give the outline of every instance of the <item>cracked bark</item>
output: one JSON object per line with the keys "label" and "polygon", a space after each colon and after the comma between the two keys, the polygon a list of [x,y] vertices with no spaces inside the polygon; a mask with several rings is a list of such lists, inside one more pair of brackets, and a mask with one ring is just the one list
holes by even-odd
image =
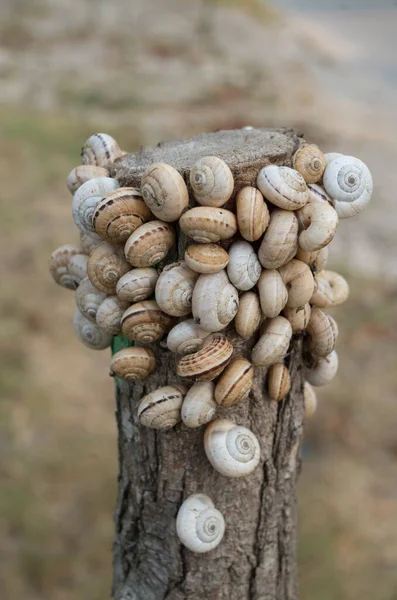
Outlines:
{"label": "cracked bark", "polygon": [[[303,417],[301,339],[294,338],[287,357],[292,383],[291,392],[282,403],[269,402],[265,389],[266,368],[256,369],[254,386],[248,400],[232,408],[219,410],[219,415],[249,427],[258,436],[261,446],[261,464],[250,476],[239,479],[226,478],[215,471],[207,461],[203,448],[204,427],[193,431],[180,424],[170,431],[158,432],[138,425],[135,409],[140,397],[158,387],[178,380],[175,374],[175,357],[164,347],[154,347],[158,368],[148,380],[132,385],[116,380],[117,417],[119,440],[119,491],[115,514],[114,571],[113,595],[116,600],[290,600],[298,599],[295,551],[296,537],[296,502],[295,495]],[[156,148],[125,155],[114,163],[112,173],[124,185],[139,186],[142,171],[152,162],[166,162],[178,169],[188,183],[189,168],[199,156],[213,154],[223,158],[231,168],[236,182],[235,191],[248,184],[254,184],[259,169],[269,163],[290,165],[292,155],[302,140],[291,130],[243,129],[204,134],[185,140],[159,144]],[[185,497],[198,491],[208,494],[225,517],[226,533],[223,541],[215,550],[203,555],[194,555],[180,545],[175,530],[175,519],[179,506]],[[249,357],[253,341],[246,343],[231,330],[227,332],[235,346],[235,355]],[[185,244],[184,236],[179,236],[176,254],[182,258]]]}

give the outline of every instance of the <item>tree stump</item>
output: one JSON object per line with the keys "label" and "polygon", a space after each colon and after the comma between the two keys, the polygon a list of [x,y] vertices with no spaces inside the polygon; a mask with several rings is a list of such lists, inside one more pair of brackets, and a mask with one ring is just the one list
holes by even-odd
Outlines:
{"label": "tree stump", "polygon": [[[301,340],[296,336],[292,340],[286,362],[290,371],[292,386],[289,395],[280,404],[268,400],[265,386],[266,368],[255,368],[255,382],[248,400],[230,408],[218,410],[218,415],[250,428],[259,439],[261,447],[261,465],[249,476],[235,479],[224,477],[212,468],[205,455],[203,445],[204,427],[191,430],[180,424],[168,431],[158,431],[139,425],[135,407],[142,396],[161,386],[177,381],[175,355],[169,352],[164,343],[154,348],[158,367],[155,373],[142,382],[132,385],[116,379],[117,416],[119,443],[119,481],[118,500],[115,513],[114,572],[113,595],[116,600],[290,600],[298,598],[295,550],[296,542],[296,503],[295,490],[298,470],[303,417]],[[139,186],[143,170],[152,162],[166,162],[178,169],[189,188],[189,169],[200,156],[215,155],[223,159],[233,171],[236,192],[245,185],[255,185],[258,170],[270,163],[291,166],[291,157],[302,142],[293,130],[246,128],[199,135],[186,140],[162,143],[152,149],[144,148],[139,152],[122,156],[113,165],[111,174],[124,186]],[[182,546],[176,534],[175,519],[181,503],[189,495],[198,492],[208,494],[225,517],[226,535],[218,547],[207,554],[196,555]],[[253,342],[244,342],[230,327],[227,332],[235,347],[235,355],[249,357]],[[178,244],[172,260],[184,257],[185,237],[177,231]],[[233,207],[234,197],[224,208]]]}

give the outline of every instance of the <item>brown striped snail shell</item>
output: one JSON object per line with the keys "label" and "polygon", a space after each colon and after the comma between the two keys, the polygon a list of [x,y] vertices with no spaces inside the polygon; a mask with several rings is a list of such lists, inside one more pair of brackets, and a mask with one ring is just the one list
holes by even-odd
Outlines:
{"label": "brown striped snail shell", "polygon": [[238,292],[234,286],[230,283],[225,271],[220,271],[219,273],[206,275],[200,275],[193,290],[192,305],[192,310],[193,316],[197,324],[203,329],[209,332],[216,332],[221,330],[227,326],[233,319],[237,312],[239,304]]}
{"label": "brown striped snail shell", "polygon": [[96,318],[97,325],[106,332],[115,335],[119,335],[121,332],[121,320],[122,316],[128,307],[129,303],[121,300],[116,296],[109,296],[101,303],[97,311]]}
{"label": "brown striped snail shell", "polygon": [[122,331],[125,336],[132,341],[144,344],[151,344],[162,338],[165,333],[169,330],[172,324],[172,319],[162,311],[156,302],[151,300],[146,300],[132,305],[124,313],[121,320]]}
{"label": "brown striped snail shell", "polygon": [[207,496],[203,494],[192,494],[182,504],[178,512],[176,520],[176,532],[182,544],[192,552],[202,554],[212,550],[218,546],[223,539],[225,528],[225,524],[224,519],[220,511],[216,509],[212,500]]}
{"label": "brown striped snail shell", "polygon": [[89,137],[84,144],[81,151],[81,157],[83,165],[94,165],[102,167],[107,167],[123,154],[123,152],[120,148],[117,143],[110,135],[103,133],[96,133]]}
{"label": "brown striped snail shell", "polygon": [[286,397],[290,390],[291,386],[291,382],[289,372],[287,367],[282,363],[277,363],[269,367],[267,378],[268,389],[268,393],[271,400],[277,402],[282,400]]}
{"label": "brown striped snail shell", "polygon": [[87,277],[83,279],[76,290],[75,294],[76,304],[81,313],[88,319],[94,323],[96,323],[96,317],[97,311],[100,305],[106,297],[104,293],[95,288]]}
{"label": "brown striped snail shell", "polygon": [[304,376],[309,383],[314,386],[322,386],[332,381],[336,374],[338,367],[338,355],[334,349],[327,357],[318,357],[312,366],[305,366],[304,371]]}
{"label": "brown striped snail shell", "polygon": [[181,412],[182,421],[188,428],[195,428],[207,423],[215,417],[217,406],[214,397],[214,391],[215,387],[213,381],[202,381],[194,383],[194,384],[187,393],[184,399]]}
{"label": "brown striped snail shell", "polygon": [[309,195],[306,183],[302,175],[295,170],[285,166],[270,165],[261,169],[257,178],[257,185],[264,197],[278,207],[287,210],[296,210],[308,203]]}
{"label": "brown striped snail shell", "polygon": [[293,333],[297,333],[301,331],[306,329],[310,318],[311,312],[311,307],[309,303],[307,303],[302,307],[285,307],[283,311],[283,315],[290,322]]}
{"label": "brown striped snail shell", "polygon": [[246,339],[252,336],[259,326],[261,321],[262,316],[260,304],[258,295],[254,292],[251,291],[243,293],[239,299],[239,306],[234,322],[236,331],[241,337]]}
{"label": "brown striped snail shell", "polygon": [[76,254],[70,257],[68,266],[68,270],[70,275],[75,278],[76,284],[79,285],[83,279],[87,277],[87,268],[88,256],[84,254]]}
{"label": "brown striped snail shell", "polygon": [[219,405],[228,407],[236,404],[247,398],[252,388],[254,371],[252,364],[247,359],[239,358],[232,361],[225,369],[215,387],[215,400]]}
{"label": "brown striped snail shell", "polygon": [[273,318],[279,315],[282,310],[285,306],[288,300],[288,292],[286,287],[280,274],[277,270],[272,269],[263,271],[257,285],[259,293],[260,303],[263,314],[269,318]]}
{"label": "brown striped snail shell", "polygon": [[74,194],[81,185],[85,183],[91,179],[98,177],[109,177],[109,172],[107,168],[90,165],[80,165],[71,170],[67,178],[67,186],[70,192]]}
{"label": "brown striped snail shell", "polygon": [[137,228],[150,219],[152,215],[150,211],[144,202],[139,191],[134,188],[128,187],[121,187],[109,193],[96,204],[95,211],[93,215],[93,225],[97,234],[106,241],[116,243],[125,243],[128,238]]}
{"label": "brown striped snail shell", "polygon": [[187,207],[189,202],[187,187],[182,177],[177,170],[170,165],[163,163],[154,163],[147,168],[142,176],[141,185],[141,190],[144,201],[156,218],[166,222],[176,221]]}
{"label": "brown striped snail shell", "polygon": [[298,221],[295,212],[277,209],[271,213],[269,224],[264,234],[258,253],[259,260],[263,267],[267,269],[277,269],[293,258],[297,251],[298,247]]}
{"label": "brown striped snail shell", "polygon": [[138,302],[145,300],[154,294],[155,287],[158,277],[158,272],[153,267],[147,267],[145,268],[137,268],[130,271],[121,277],[117,283],[116,292],[120,299],[131,303]]}
{"label": "brown striped snail shell", "polygon": [[69,273],[69,264],[72,257],[81,253],[80,247],[68,244],[60,247],[53,251],[49,259],[49,271],[54,281],[58,284],[67,289],[75,290],[79,284],[73,275]]}
{"label": "brown striped snail shell", "polygon": [[208,337],[209,333],[201,328],[195,323],[194,319],[189,319],[180,322],[171,329],[167,337],[167,346],[170,351],[184,355],[194,353],[200,350],[204,344],[204,340]]}
{"label": "brown striped snail shell", "polygon": [[135,267],[148,267],[157,264],[164,259],[175,242],[175,234],[173,228],[167,223],[158,220],[154,220],[142,225],[135,230],[128,239],[125,246],[125,255],[129,263]]}
{"label": "brown striped snail shell", "polygon": [[304,402],[305,420],[309,420],[313,415],[316,410],[317,406],[317,397],[315,392],[312,386],[307,382],[305,381],[303,390]]}
{"label": "brown striped snail shell", "polygon": [[184,386],[168,385],[159,388],[143,397],[137,407],[137,415],[139,420],[142,425],[155,429],[168,429],[174,427],[177,423],[181,421],[181,410],[184,397],[188,389]]}
{"label": "brown striped snail shell", "polygon": [[312,296],[314,288],[314,279],[310,267],[301,261],[293,259],[290,262],[280,268],[279,272],[288,290],[288,300],[286,305],[289,307],[299,307],[309,302]]}
{"label": "brown striped snail shell", "polygon": [[235,215],[230,211],[223,209],[213,207],[202,206],[195,207],[185,212],[180,218],[179,225],[184,233],[198,243],[210,243],[217,242],[231,238],[237,231],[237,223]]}
{"label": "brown striped snail shell", "polygon": [[108,177],[99,177],[90,180],[80,186],[73,196],[72,205],[72,214],[75,224],[81,231],[89,233],[95,232],[93,222],[93,218],[96,206],[103,196],[116,189],[121,185],[116,179]]}
{"label": "brown striped snail shell", "polygon": [[305,144],[297,150],[293,157],[293,166],[295,170],[299,172],[307,183],[315,183],[321,180],[327,163],[326,159],[323,154],[315,144]]}
{"label": "brown striped snail shell", "polygon": [[92,233],[84,232],[80,231],[80,239],[81,251],[86,254],[89,255],[93,249],[100,245],[104,241],[96,233]]}
{"label": "brown striped snail shell", "polygon": [[269,223],[270,217],[268,208],[260,191],[254,187],[246,186],[239,191],[236,197],[236,210],[238,227],[243,238],[250,242],[258,240],[263,234]]}
{"label": "brown striped snail shell", "polygon": [[247,241],[237,241],[232,244],[229,249],[229,262],[227,266],[227,273],[230,281],[237,289],[245,291],[249,290],[257,283],[262,271],[257,255],[253,247]]}
{"label": "brown striped snail shell", "polygon": [[234,180],[231,170],[225,162],[216,156],[206,156],[198,160],[194,165],[190,172],[190,182],[195,200],[203,206],[220,207],[226,203],[232,195],[234,187]]}
{"label": "brown striped snail shell", "polygon": [[326,191],[332,199],[334,207],[340,219],[351,217],[361,212],[370,201],[372,196],[373,186],[373,182],[371,174],[367,166],[360,160],[354,157],[344,155],[335,159],[328,163],[323,176],[323,184]]}
{"label": "brown striped snail shell", "polygon": [[116,292],[117,282],[124,274],[130,270],[130,266],[124,257],[122,249],[104,242],[94,249],[89,256],[88,260],[87,269],[88,276],[91,282],[96,288],[105,293],[113,296]]}
{"label": "brown striped snail shell", "polygon": [[305,229],[299,234],[299,244],[305,251],[314,251],[319,250],[328,245],[335,236],[339,220],[337,213],[330,204],[321,202],[310,202],[299,210],[297,214],[300,223]]}
{"label": "brown striped snail shell", "polygon": [[245,427],[236,425],[235,423],[226,419],[216,419],[207,426],[204,437],[204,446],[205,452],[209,461],[215,469],[223,475],[229,477],[239,477],[246,476],[253,472],[258,465],[260,460],[260,448],[259,441],[252,431]]}
{"label": "brown striped snail shell", "polygon": [[73,320],[73,324],[75,332],[79,340],[86,346],[91,349],[98,350],[104,349],[110,346],[113,338],[113,336],[105,332],[97,325],[82,315],[78,309],[76,309]]}
{"label": "brown striped snail shell", "polygon": [[306,330],[309,337],[309,348],[312,354],[316,356],[323,357],[328,356],[334,349],[338,334],[338,328],[334,319],[317,307],[313,306],[311,312],[311,316],[308,324]]}
{"label": "brown striped snail shell", "polygon": [[186,355],[181,358],[177,365],[177,373],[180,377],[196,379],[198,381],[211,381],[219,375],[229,363],[233,352],[233,346],[226,336],[219,334],[213,334],[206,339],[203,348],[195,353]]}
{"label": "brown striped snail shell", "polygon": [[187,265],[194,271],[201,274],[211,274],[216,273],[224,269],[227,265],[229,261],[229,255],[221,246],[214,244],[195,244],[187,247],[186,249],[184,258]]}
{"label": "brown striped snail shell", "polygon": [[252,361],[254,365],[261,366],[269,366],[278,362],[284,357],[288,350],[292,334],[292,329],[288,320],[280,315],[275,318],[265,321],[261,336],[252,351]]}
{"label": "brown striped snail shell", "polygon": [[135,346],[122,349],[113,355],[110,365],[110,376],[114,377],[118,377],[127,381],[134,381],[144,379],[154,371],[156,364],[155,356],[152,349]]}
{"label": "brown striped snail shell", "polygon": [[179,262],[173,263],[166,266],[161,273],[158,278],[155,289],[155,298],[160,308],[166,313],[172,316],[178,317],[185,316],[191,313],[192,307],[192,297],[193,289],[198,278],[199,274],[191,270],[183,260]]}

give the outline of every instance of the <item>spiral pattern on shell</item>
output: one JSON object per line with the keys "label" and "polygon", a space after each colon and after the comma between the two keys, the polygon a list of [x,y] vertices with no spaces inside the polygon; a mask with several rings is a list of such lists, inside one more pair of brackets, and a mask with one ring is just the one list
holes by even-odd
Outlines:
{"label": "spiral pattern on shell", "polygon": [[206,429],[204,439],[204,446],[207,457],[214,468],[222,474],[229,477],[239,477],[248,475],[258,466],[260,459],[260,446],[257,438],[248,428],[238,425],[226,419],[217,419],[209,424]]}
{"label": "spiral pattern on shell", "polygon": [[92,284],[101,291],[107,294],[115,295],[117,283],[122,276],[130,270],[130,266],[124,257],[122,250],[105,242],[94,249],[91,253],[88,259],[87,270],[88,276]]}
{"label": "spiral pattern on shell", "polygon": [[109,135],[105,133],[96,133],[86,140],[81,151],[81,157],[83,165],[93,165],[102,167],[106,167],[123,154],[123,153],[115,140]]}
{"label": "spiral pattern on shell", "polygon": [[108,193],[117,189],[120,184],[116,179],[108,177],[99,177],[89,180],[80,186],[73,197],[72,204],[72,215],[76,225],[82,231],[86,233],[95,233],[93,222],[94,213],[97,203]]}
{"label": "spiral pattern on shell", "polygon": [[74,256],[80,254],[81,250],[76,246],[68,244],[60,247],[53,251],[49,259],[49,271],[54,281],[58,284],[67,289],[75,290],[79,284],[74,275],[69,272],[69,267],[70,259]]}
{"label": "spiral pattern on shell", "polygon": [[170,165],[163,163],[154,163],[147,168],[142,177],[141,186],[141,190],[144,201],[153,214],[162,221],[169,222],[177,220],[188,205],[189,201],[187,187],[182,177],[177,170]]}
{"label": "spiral pattern on shell", "polygon": [[214,506],[214,504],[210,498],[203,494],[195,494],[190,496],[184,501],[179,510],[176,521],[176,530],[179,538],[183,545],[193,552],[199,554],[207,552],[218,546],[224,536],[225,524],[223,516]]}
{"label": "spiral pattern on shell", "polygon": [[190,184],[192,188],[195,199],[199,204],[207,206],[220,207],[224,205],[232,195],[234,186],[234,179],[229,167],[224,161],[214,156],[207,156],[198,160],[193,167],[190,173]]}
{"label": "spiral pattern on shell", "polygon": [[367,166],[360,160],[354,157],[344,155],[329,162],[325,170],[323,178],[323,184],[326,191],[332,199],[334,208],[338,214],[339,218],[349,218],[362,211],[371,200],[373,188],[373,183],[371,174]]}
{"label": "spiral pattern on shell", "polygon": [[113,338],[113,336],[103,331],[102,329],[82,315],[78,309],[76,310],[73,321],[74,330],[79,340],[90,349],[101,350],[110,346]]}

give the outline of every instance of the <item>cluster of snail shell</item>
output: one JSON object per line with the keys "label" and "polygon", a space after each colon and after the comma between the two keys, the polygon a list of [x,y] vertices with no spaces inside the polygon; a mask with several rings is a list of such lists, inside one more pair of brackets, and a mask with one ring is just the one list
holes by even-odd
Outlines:
{"label": "cluster of snail shell", "polygon": [[[111,136],[95,133],[82,147],[82,164],[71,171],[66,182],[73,196],[72,216],[81,234],[80,245],[63,245],[50,256],[50,272],[57,283],[76,292],[75,332],[81,341],[94,350],[110,347],[114,335],[124,335],[133,345],[114,353],[110,366],[111,375],[132,382],[145,378],[156,369],[156,357],[151,347],[167,336],[160,347],[177,355],[176,374],[183,382],[165,386],[142,397],[137,407],[137,417],[143,426],[164,430],[183,422],[188,429],[206,425],[203,448],[212,467],[227,478],[250,475],[260,462],[260,443],[252,431],[225,418],[216,418],[218,406],[229,407],[246,400],[252,387],[255,367],[268,367],[267,386],[271,401],[280,402],[289,394],[291,382],[286,358],[292,337],[299,334],[304,340],[304,402],[306,419],[314,413],[317,401],[313,386],[321,386],[333,380],[339,363],[335,348],[339,328],[325,309],[344,303],[350,290],[343,276],[327,269],[328,247],[335,235],[339,220],[358,214],[371,199],[372,177],[366,165],[357,158],[334,153],[324,155],[316,145],[302,144],[293,156],[292,166],[263,165],[253,185],[237,190],[234,212],[223,207],[234,195],[234,176],[227,164],[217,156],[203,156],[191,168],[188,184],[171,164],[152,163],[143,174],[140,189],[122,186],[109,175],[109,166],[124,153]],[[193,494],[182,503],[176,522],[177,535],[187,548],[200,554],[220,544],[225,528],[223,516],[205,494]],[[233,334],[253,341],[250,360],[237,355],[227,334],[233,329]],[[188,241],[183,260],[166,263],[176,240],[175,222]]]}

